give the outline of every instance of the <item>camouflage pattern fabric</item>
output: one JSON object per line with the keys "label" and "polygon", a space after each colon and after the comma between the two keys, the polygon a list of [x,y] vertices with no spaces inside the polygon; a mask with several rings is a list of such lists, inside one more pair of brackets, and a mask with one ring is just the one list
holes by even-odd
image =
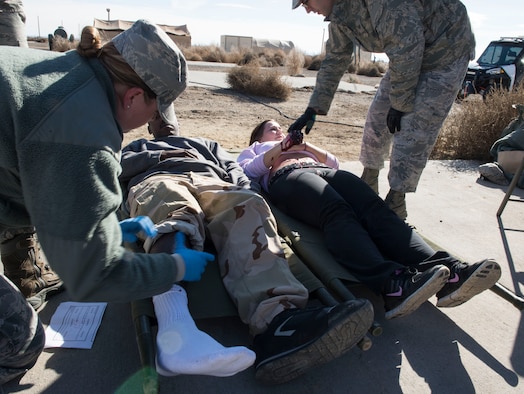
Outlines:
{"label": "camouflage pattern fabric", "polygon": [[36,231],[35,227],[31,226],[26,226],[28,227],[9,228],[4,231],[0,233],[0,243],[10,240],[14,238],[18,235],[23,234],[35,233]]}
{"label": "camouflage pattern fabric", "polygon": [[421,73],[438,71],[465,56],[470,60],[474,58],[475,42],[466,9],[459,0],[421,0],[415,2],[411,0],[341,0],[336,2],[330,15],[326,19],[330,21],[326,55],[318,74],[315,89],[310,100],[309,107],[315,108],[319,114],[327,114],[341,77],[351,62],[353,51],[353,41],[358,43],[363,49],[372,52],[384,53],[388,54],[391,85],[390,98],[392,106],[401,112],[411,112],[415,105],[415,97]]}
{"label": "camouflage pattern fabric", "polygon": [[[264,199],[253,191],[210,177],[192,173],[188,175],[153,175],[131,188],[127,202],[132,215],[148,215],[152,212],[152,219],[156,224],[165,214],[171,219],[188,220],[186,216],[198,216],[192,223],[198,223],[204,215],[206,229],[218,253],[217,259],[225,288],[237,307],[241,320],[249,325],[252,336],[266,331],[268,325],[277,314],[291,307],[304,307],[308,299],[308,291],[292,274],[285,258],[278,234],[276,221]],[[159,201],[163,201],[165,205],[180,208],[168,213],[159,206]],[[150,192],[151,188],[155,190],[154,199]]]}
{"label": "camouflage pattern fabric", "polygon": [[23,47],[28,47],[25,26],[25,21],[26,19],[23,7],[22,1],[10,0],[0,0],[0,45],[18,46]]}
{"label": "camouflage pattern fabric", "polygon": [[0,274],[0,385],[1,385],[23,374],[34,365],[38,357],[42,352],[45,341],[45,333],[36,313],[16,287],[4,275]]}
{"label": "camouflage pattern fabric", "polygon": [[464,56],[450,65],[437,70],[421,73],[419,83],[417,87],[414,110],[404,115],[401,121],[401,130],[392,135],[388,129],[385,122],[388,111],[391,105],[389,93],[391,89],[390,74],[389,70],[384,76],[368,112],[363,135],[360,157],[361,162],[365,168],[380,169],[384,167],[384,161],[390,155],[390,168],[388,176],[390,188],[397,191],[406,193],[415,192],[421,175],[436,141],[442,125],[450,110],[466,71],[468,63],[468,56]]}
{"label": "camouflage pattern fabric", "polygon": [[172,102],[185,90],[187,84],[187,64],[184,56],[177,46],[161,28],[145,20],[138,20],[130,28],[111,39],[115,47],[126,61],[137,74],[157,96],[157,103],[160,115],[167,124],[177,125],[177,120]]}
{"label": "camouflage pattern fabric", "polygon": [[[475,42],[466,9],[459,0],[422,0],[414,2],[410,0],[341,0],[336,2],[330,15],[326,19],[330,21],[326,55],[318,74],[315,88],[308,106],[315,108],[319,114],[327,114],[340,80],[352,60],[354,41],[369,52],[385,52],[389,59],[389,68],[381,83],[375,98],[369,110],[364,131],[360,160],[365,168],[381,169],[391,149],[389,180],[391,189],[400,192],[414,192],[442,125],[450,110],[466,71],[469,60],[474,58]],[[401,131],[391,135],[386,126],[386,117],[390,107],[405,113],[401,122]]]}
{"label": "camouflage pattern fabric", "polygon": [[[0,386],[9,381],[23,374],[34,365],[43,348],[45,341],[45,333],[36,313],[21,293],[9,279],[0,273]],[[0,45],[27,47],[27,39],[25,29],[25,16],[22,1],[7,0],[0,2]],[[33,226],[15,229],[8,229],[0,235],[0,242],[6,241],[21,233],[34,232]]]}

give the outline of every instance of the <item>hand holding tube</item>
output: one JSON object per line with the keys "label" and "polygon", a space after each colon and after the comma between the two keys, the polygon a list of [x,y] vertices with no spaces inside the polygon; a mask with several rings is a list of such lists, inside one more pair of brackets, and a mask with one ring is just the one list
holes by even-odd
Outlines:
{"label": "hand holding tube", "polygon": [[202,252],[187,248],[185,244],[186,240],[186,235],[182,232],[176,232],[175,239],[176,244],[174,252],[183,258],[186,270],[183,279],[185,281],[199,281],[209,261],[214,261],[215,257],[211,254],[204,252]]}

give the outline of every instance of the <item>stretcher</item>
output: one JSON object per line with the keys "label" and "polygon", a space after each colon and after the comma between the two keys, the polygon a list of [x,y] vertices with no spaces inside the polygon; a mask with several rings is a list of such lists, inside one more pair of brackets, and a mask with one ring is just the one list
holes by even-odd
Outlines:
{"label": "stretcher", "polygon": [[[350,300],[356,298],[348,287],[354,284],[358,284],[358,280],[345,269],[338,264],[324,245],[323,238],[319,231],[288,216],[270,204],[272,210],[277,222],[285,254],[292,272],[297,279],[307,288],[311,299],[319,300],[323,305],[332,306],[342,301]],[[209,318],[218,318],[238,315],[236,308],[223,286],[217,264],[208,264],[201,280],[197,282],[189,282],[184,285],[188,295],[189,310],[195,320]],[[152,298],[132,302],[131,306],[134,325],[142,370],[141,370],[144,393],[151,394],[158,392],[158,377],[155,366],[156,348],[155,338],[156,322]],[[369,349],[372,345],[371,336],[379,336],[382,332],[382,327],[374,321],[368,334],[358,343],[358,347],[364,351]],[[206,245],[205,251],[214,253],[213,245]]]}

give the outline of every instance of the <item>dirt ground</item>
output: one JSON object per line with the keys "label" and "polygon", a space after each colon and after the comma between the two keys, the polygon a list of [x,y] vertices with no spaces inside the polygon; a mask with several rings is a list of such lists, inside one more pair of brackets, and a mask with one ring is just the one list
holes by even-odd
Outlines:
{"label": "dirt ground", "polygon": [[[247,146],[252,129],[260,122],[267,119],[276,119],[285,129],[298,117],[303,113],[307,106],[313,88],[294,90],[289,99],[285,101],[245,95],[228,89],[215,89],[190,86],[174,103],[182,135],[193,137],[206,137],[217,141],[226,149],[232,152],[239,152]],[[367,111],[374,94],[337,92],[328,115],[318,117],[313,129],[309,135],[305,136],[305,140],[328,150],[337,156],[341,161],[358,160],[363,127]],[[346,74],[342,79],[345,81],[375,86],[380,82],[380,78],[350,74]],[[124,144],[138,138],[150,138],[145,125],[126,134],[124,140]],[[206,67],[205,65],[188,62],[189,74],[191,70],[210,71],[217,71],[217,67]],[[48,50],[48,44],[29,41],[30,47]],[[316,71],[303,70],[304,77],[316,76]],[[280,71],[285,74],[287,70],[283,67]]]}
{"label": "dirt ground", "polygon": [[[233,152],[238,152],[247,146],[251,131],[260,122],[267,119],[275,119],[286,129],[306,109],[312,88],[294,90],[288,100],[282,101],[254,96],[249,96],[227,89],[214,89],[190,86],[174,103],[182,135],[193,137],[206,137],[217,141],[226,149]],[[311,133],[305,137],[307,141],[324,148],[338,156],[341,161],[358,160],[363,126],[368,108],[374,95],[367,93],[353,93],[337,92],[328,116],[319,116]],[[136,138],[149,138],[146,126],[125,134],[124,144]],[[381,78],[369,78],[358,76],[352,76],[351,81],[376,86]],[[345,75],[344,80],[349,80],[349,75]]]}

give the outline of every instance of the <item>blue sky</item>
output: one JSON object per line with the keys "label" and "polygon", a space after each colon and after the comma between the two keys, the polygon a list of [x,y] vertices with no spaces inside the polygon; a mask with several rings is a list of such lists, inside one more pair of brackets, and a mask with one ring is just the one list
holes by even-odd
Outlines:
{"label": "blue sky", "polygon": [[[106,1],[94,0],[79,1],[65,0],[24,0],[27,17],[27,33],[31,36],[39,35],[45,37],[60,25],[64,26],[67,32],[78,37],[83,26],[92,24],[94,18],[108,19],[107,7],[111,19],[135,20],[143,17],[159,24],[182,25],[186,24],[192,36],[192,43],[198,45],[220,45],[220,35],[237,35],[273,39],[290,40],[302,51],[311,55],[320,53],[323,39],[327,39],[327,24],[320,15],[307,14],[303,8],[291,11],[291,0],[231,0],[224,2],[201,0],[110,0]],[[504,36],[524,35],[523,6],[520,0],[462,0],[468,10],[477,42],[477,58],[491,40]]]}

